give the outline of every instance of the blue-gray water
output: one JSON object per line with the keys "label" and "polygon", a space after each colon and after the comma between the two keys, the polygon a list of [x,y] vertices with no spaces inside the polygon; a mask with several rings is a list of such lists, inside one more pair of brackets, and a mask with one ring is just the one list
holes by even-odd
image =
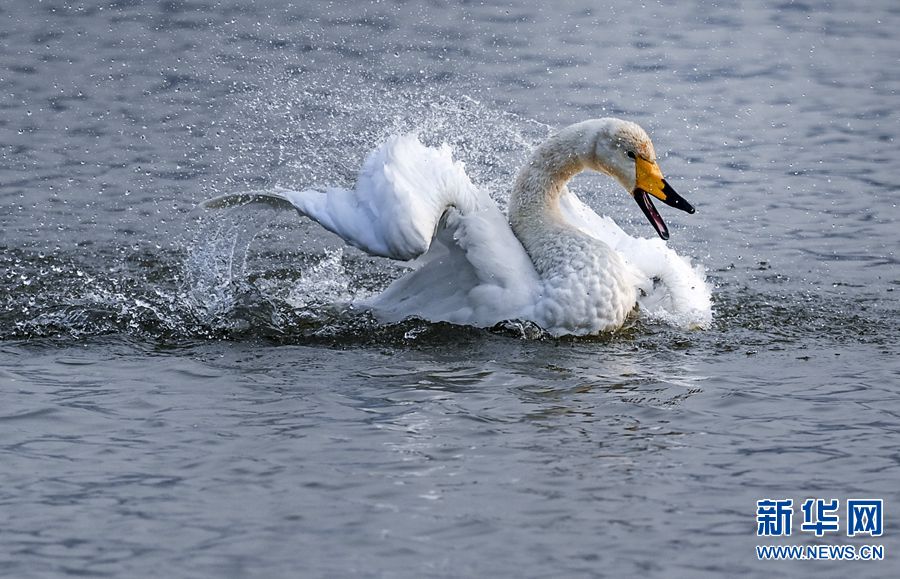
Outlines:
{"label": "blue-gray water", "polygon": [[[289,577],[892,576],[897,566],[900,493],[900,290],[897,169],[900,7],[895,2],[645,3],[508,3],[66,2],[13,0],[0,7],[0,572],[10,577]],[[527,150],[554,129],[582,119],[611,115],[633,119],[649,129],[669,181],[699,209],[694,216],[663,209],[676,249],[707,265],[714,290],[715,324],[709,331],[685,331],[637,322],[618,334],[594,339],[552,340],[414,321],[386,328],[333,304],[376,290],[397,274],[397,266],[345,249],[316,227],[288,215],[192,212],[195,203],[218,194],[281,185],[350,184],[365,153],[392,132],[417,129],[429,143],[449,142],[475,179],[502,201]],[[886,534],[877,540],[800,533],[781,541],[756,538],[756,499],[884,498]],[[754,544],[884,544],[884,562],[760,562]],[[634,234],[654,234],[628,196],[603,177],[581,176],[573,188],[600,211],[610,212]]]}

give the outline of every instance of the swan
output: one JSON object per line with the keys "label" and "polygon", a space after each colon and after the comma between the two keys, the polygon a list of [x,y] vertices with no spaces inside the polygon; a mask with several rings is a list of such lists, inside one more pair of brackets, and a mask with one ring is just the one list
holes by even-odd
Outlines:
{"label": "swan", "polygon": [[[620,329],[635,307],[652,318],[685,328],[705,328],[712,320],[709,289],[702,266],[694,266],[665,245],[670,233],[650,197],[691,214],[696,210],[664,180],[650,138],[638,124],[612,117],[585,121],[563,128],[535,149],[518,174],[508,202],[508,219],[485,191],[473,184],[446,144],[438,148],[424,146],[415,134],[394,135],[367,156],[354,188],[288,189],[223,195],[201,204],[210,209],[257,203],[294,209],[341,237],[346,242],[370,254],[408,262],[413,269],[389,285],[382,293],[361,303],[382,322],[395,322],[411,316],[485,328],[507,320],[530,320],[554,336],[595,334]],[[598,215],[566,188],[568,180],[587,169],[610,175],[630,193],[658,234],[658,239],[631,238],[611,218]]]}

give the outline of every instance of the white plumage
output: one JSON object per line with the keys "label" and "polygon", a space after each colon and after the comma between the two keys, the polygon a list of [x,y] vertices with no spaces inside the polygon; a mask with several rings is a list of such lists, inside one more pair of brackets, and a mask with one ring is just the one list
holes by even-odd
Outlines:
{"label": "white plumage", "polygon": [[306,190],[227,195],[204,203],[205,207],[222,207],[254,201],[294,208],[367,253],[404,261],[413,260],[414,270],[393,282],[384,292],[363,304],[384,321],[397,321],[410,316],[482,327],[513,319],[533,321],[552,334],[590,334],[619,328],[637,303],[650,317],[683,327],[706,327],[711,321],[710,293],[701,267],[694,267],[660,241],[629,237],[610,218],[597,215],[566,188],[565,183],[576,173],[588,167],[612,175],[630,191],[640,185],[633,154],[656,165],[652,145],[641,127],[618,119],[600,119],[569,126],[539,147],[519,175],[510,200],[509,222],[487,193],[471,183],[461,163],[453,161],[449,147],[426,148],[414,135],[393,136],[368,156],[354,189]]}

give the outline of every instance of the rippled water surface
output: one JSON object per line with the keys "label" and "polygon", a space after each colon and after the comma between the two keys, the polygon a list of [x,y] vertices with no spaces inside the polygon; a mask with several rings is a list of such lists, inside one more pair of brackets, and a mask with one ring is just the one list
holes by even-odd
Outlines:
{"label": "rippled water surface", "polygon": [[[900,549],[895,516],[900,499],[900,289],[897,167],[900,9],[895,2],[843,3],[539,3],[38,2],[12,1],[0,6],[0,513],[0,572],[5,576],[228,577],[773,576],[891,576]],[[411,320],[386,328],[345,304],[383,288],[403,267],[341,246],[333,236],[293,216],[239,208],[211,214],[193,209],[199,201],[224,193],[279,186],[350,185],[366,152],[393,132],[416,131],[429,143],[449,142],[471,176],[504,205],[512,177],[531,148],[555,129],[581,119],[611,115],[634,119],[649,129],[669,181],[699,209],[695,216],[665,212],[674,248],[706,265],[714,290],[715,322],[708,331],[682,331],[636,319],[614,336],[553,340],[524,325],[482,330]],[[756,499],[883,497],[886,508],[883,562],[759,562],[756,557]],[[572,187],[598,211],[612,213],[633,234],[654,234],[636,207],[606,178],[584,175]],[[783,544],[861,544],[854,538],[797,533]]]}

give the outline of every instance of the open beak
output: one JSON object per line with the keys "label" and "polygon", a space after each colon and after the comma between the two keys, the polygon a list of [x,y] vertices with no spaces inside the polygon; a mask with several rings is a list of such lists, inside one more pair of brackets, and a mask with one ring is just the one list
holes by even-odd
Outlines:
{"label": "open beak", "polygon": [[657,164],[639,156],[635,158],[636,170],[636,185],[632,195],[645,215],[654,227],[661,238],[665,240],[669,239],[669,232],[664,222],[654,206],[650,198],[651,195],[671,206],[691,214],[695,212],[694,207],[679,195],[675,191],[665,180]]}

